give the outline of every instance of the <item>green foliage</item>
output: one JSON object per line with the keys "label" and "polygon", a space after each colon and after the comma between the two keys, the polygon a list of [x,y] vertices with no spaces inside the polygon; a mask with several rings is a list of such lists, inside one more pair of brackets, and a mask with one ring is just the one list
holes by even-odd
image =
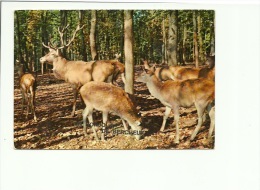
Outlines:
{"label": "green foliage", "polygon": [[[38,67],[38,59],[45,54],[48,50],[42,46],[42,41],[46,44],[51,41],[58,47],[60,44],[60,38],[57,30],[61,23],[61,17],[60,10],[21,10],[15,12],[14,28],[15,50],[15,58],[19,58],[19,50],[25,62],[33,62],[34,66]],[[134,41],[134,54],[135,64],[139,64],[141,58],[147,59],[152,62],[156,62],[161,63],[162,58],[163,36],[163,29],[162,24],[164,20],[166,36],[168,33],[168,21],[169,11],[165,10],[135,10],[133,15]],[[122,10],[97,10],[96,45],[99,59],[113,59],[116,52],[124,55],[123,48],[124,31],[123,26],[124,22]],[[185,53],[188,60],[193,61],[193,33],[192,10],[178,10],[178,50],[181,54],[184,48],[186,49]],[[82,22],[85,26],[82,31],[77,33],[74,41],[67,50],[67,59],[83,59],[83,51],[87,60],[91,60],[89,43],[90,23],[90,10],[84,10],[83,15]],[[214,34],[214,11],[208,10],[199,10],[202,22],[201,33],[203,44],[202,49],[204,53],[209,53],[211,39]],[[70,38],[79,21],[79,10],[67,10],[67,22],[70,26],[67,31],[67,40]],[[183,47],[184,25],[187,30],[187,37],[185,43],[185,47]],[[18,45],[18,35],[21,39]],[[177,56],[180,62],[181,55]],[[18,21],[21,26],[18,27]],[[86,48],[82,49],[84,45]]]}

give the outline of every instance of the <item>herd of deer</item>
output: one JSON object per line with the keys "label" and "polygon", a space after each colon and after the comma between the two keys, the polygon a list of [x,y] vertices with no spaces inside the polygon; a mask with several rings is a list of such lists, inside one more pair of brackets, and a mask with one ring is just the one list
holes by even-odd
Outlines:
{"label": "herd of deer", "polygon": [[[49,44],[47,45],[43,44],[44,47],[49,48],[49,53],[39,59],[41,63],[47,62],[49,64],[53,65],[53,73],[56,78],[64,80],[72,85],[74,97],[73,106],[71,116],[74,116],[76,107],[76,100],[79,92],[86,106],[83,112],[83,131],[86,136],[86,128],[87,124],[86,119],[88,117],[89,124],[92,128],[96,140],[99,140],[93,121],[92,114],[94,109],[102,112],[103,122],[102,127],[101,140],[105,139],[106,126],[109,112],[112,112],[121,118],[125,130],[128,130],[128,123],[131,127],[132,131],[136,131],[135,136],[138,141],[142,136],[141,117],[137,110],[135,105],[128,94],[121,88],[112,84],[120,74],[123,82],[126,82],[124,77],[125,69],[124,65],[119,60],[120,55],[116,55],[116,60],[100,60],[87,62],[81,61],[70,61],[65,59],[61,54],[60,50],[66,46],[54,47]],[[174,113],[174,123],[176,130],[174,143],[179,143],[179,108],[195,106],[197,110],[198,118],[198,123],[194,131],[191,136],[190,140],[193,140],[200,129],[206,117],[206,109],[210,118],[210,126],[208,138],[211,138],[215,123],[215,108],[214,104],[215,96],[215,56],[207,56],[206,63],[208,67],[200,68],[189,68],[178,66],[171,66],[167,68],[156,68],[156,66],[149,66],[148,62],[144,60],[144,72],[137,78],[137,82],[141,82],[146,83],[148,89],[152,96],[158,99],[166,108],[162,124],[160,131],[164,131],[166,121],[172,109]],[[28,114],[30,107],[34,116],[34,120],[37,121],[34,108],[36,79],[32,74],[24,73],[21,65],[18,71],[20,82],[20,87],[22,95],[22,111],[26,100],[27,108],[26,118],[28,118]]]}

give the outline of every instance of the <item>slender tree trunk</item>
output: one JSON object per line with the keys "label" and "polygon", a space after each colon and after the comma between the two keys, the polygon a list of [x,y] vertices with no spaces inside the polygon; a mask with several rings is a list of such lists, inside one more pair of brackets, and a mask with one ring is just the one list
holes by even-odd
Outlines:
{"label": "slender tree trunk", "polygon": [[177,65],[177,32],[177,22],[178,12],[175,10],[170,12],[169,21],[169,28],[168,45],[168,65]]}
{"label": "slender tree trunk", "polygon": [[187,32],[187,28],[186,24],[184,24],[183,35],[183,45],[182,43],[183,48],[183,52],[181,53],[183,53],[182,58],[183,56],[183,63],[186,64],[186,46]]}
{"label": "slender tree trunk", "polygon": [[20,62],[21,63],[25,62],[24,61],[21,48],[21,38],[20,34],[21,36],[20,27],[19,16],[18,11],[15,11],[16,20],[17,28],[17,38],[18,44],[17,42],[18,53],[17,51],[18,55],[18,59]]}
{"label": "slender tree trunk", "polygon": [[166,34],[165,19],[163,19],[162,24],[163,38],[162,53],[162,63],[167,63],[167,43]]}
{"label": "slender tree trunk", "polygon": [[213,21],[214,23],[212,24],[210,38],[211,36],[210,47],[210,55],[215,55],[215,18],[215,14],[214,17]]}
{"label": "slender tree trunk", "polygon": [[199,60],[198,58],[199,54],[198,50],[197,35],[197,31],[196,16],[196,11],[193,11],[193,35],[194,47],[194,51],[195,65],[197,69],[199,66]]}
{"label": "slender tree trunk", "polygon": [[131,10],[125,10],[124,13],[124,42],[125,60],[125,69],[126,79],[125,90],[127,93],[134,94],[134,73],[133,54],[133,11]]}
{"label": "slender tree trunk", "polygon": [[[80,32],[81,39],[81,43],[80,54],[83,58],[84,61],[87,61],[86,46],[85,42],[84,33],[82,29]],[[83,10],[79,10],[79,16],[80,28],[83,24],[84,12]]]}
{"label": "slender tree trunk", "polygon": [[[122,56],[124,52],[124,37],[125,36],[121,35],[120,44],[120,52]],[[124,30],[124,22],[122,22],[121,29],[122,33]],[[121,11],[121,15],[123,21],[124,19],[124,11]],[[122,58],[123,60],[123,57]]]}
{"label": "slender tree trunk", "polygon": [[95,35],[96,31],[95,33],[96,29],[96,10],[92,10],[91,13],[91,22],[90,37],[90,44],[91,52],[92,60],[96,60],[97,58],[96,43],[96,33]]}
{"label": "slender tree trunk", "polygon": [[[63,28],[67,26],[67,10],[61,10],[60,13],[61,23],[60,27]],[[66,44],[67,38],[67,34],[68,33],[64,32],[63,42],[60,43],[65,44]],[[61,50],[61,51],[64,57],[66,57],[66,49],[68,48],[64,48],[62,49]]]}
{"label": "slender tree trunk", "polygon": [[202,24],[200,12],[198,12],[197,19],[198,27],[198,31],[199,45],[199,57],[202,62],[204,61],[203,46],[202,36],[201,31],[201,26]]}

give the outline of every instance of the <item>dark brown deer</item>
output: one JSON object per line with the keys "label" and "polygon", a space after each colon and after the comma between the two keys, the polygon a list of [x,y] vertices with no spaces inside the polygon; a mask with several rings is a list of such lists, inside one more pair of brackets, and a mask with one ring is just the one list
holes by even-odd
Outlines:
{"label": "dark brown deer", "polygon": [[[67,44],[64,44],[60,47],[54,47],[50,45],[46,45],[42,43],[44,47],[49,48],[49,53],[44,56],[40,58],[40,62],[47,62],[53,65],[53,73],[56,78],[64,80],[72,85],[74,97],[73,106],[71,116],[75,115],[76,104],[76,100],[78,95],[79,88],[86,83],[92,81],[92,80],[97,81],[108,81],[114,73],[116,69],[114,62],[117,61],[100,61],[102,60],[86,62],[82,61],[70,61],[65,59],[61,54],[60,50],[64,48],[69,46],[73,41],[77,32],[83,28],[78,25],[74,32],[72,37]],[[64,30],[59,30],[60,35],[62,40]]]}
{"label": "dark brown deer", "polygon": [[[80,92],[82,98],[86,106],[83,112],[83,129],[85,136],[87,135],[86,130],[86,118],[88,117],[89,122],[92,127],[94,134],[96,140],[99,140],[95,128],[93,124],[93,116],[92,118],[93,109],[100,111],[102,111],[103,116],[102,133],[101,139],[104,140],[105,138],[105,134],[108,116],[108,113],[111,112],[121,117],[122,121],[126,121],[130,125],[137,140],[141,139],[142,133],[142,129],[140,125],[141,119],[133,103],[126,92],[122,89],[111,84],[102,82],[91,81],[87,83],[81,87]],[[125,130],[127,130],[127,128],[124,123]]]}
{"label": "dark brown deer", "polygon": [[[190,107],[194,105],[196,106],[198,117],[198,123],[193,133],[192,132],[191,140],[193,140],[198,132],[203,122],[203,117],[205,109],[207,108],[210,110],[215,98],[214,92],[215,92],[214,88],[215,84],[213,81],[202,78],[198,79],[191,79],[183,81],[175,81],[169,80],[162,83],[151,70],[146,70],[138,77],[137,81],[146,83],[147,86],[151,94],[156,98],[160,100],[162,104],[166,106],[166,110],[163,118],[163,122],[160,131],[164,131],[166,121],[172,109],[174,113],[174,124],[176,127],[175,143],[179,143],[179,107]],[[209,131],[212,133],[214,124],[213,123],[214,121],[213,116],[214,114],[212,110],[209,115],[212,123]]]}
{"label": "dark brown deer", "polygon": [[22,96],[22,114],[24,111],[25,104],[27,104],[26,120],[27,119],[28,119],[29,110],[31,110],[34,116],[34,121],[37,121],[37,118],[35,112],[35,98],[36,84],[36,80],[32,73],[25,73],[24,65],[22,64],[17,60],[16,61],[16,67],[18,68],[19,82],[20,89]]}

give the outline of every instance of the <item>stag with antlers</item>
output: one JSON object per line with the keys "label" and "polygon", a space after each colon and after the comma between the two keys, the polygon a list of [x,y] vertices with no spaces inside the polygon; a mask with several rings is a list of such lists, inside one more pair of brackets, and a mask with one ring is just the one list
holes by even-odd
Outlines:
{"label": "stag with antlers", "polygon": [[[76,29],[73,33],[72,38],[65,44],[63,39],[64,33],[68,27],[68,24],[64,29],[57,28],[60,35],[61,43],[61,47],[55,47],[50,43],[46,44],[42,43],[43,46],[49,49],[49,53],[39,59],[41,63],[47,62],[53,65],[53,73],[56,78],[64,80],[72,85],[74,97],[73,106],[71,116],[75,116],[76,101],[80,87],[86,83],[91,81],[112,82],[108,79],[112,78],[118,70],[116,63],[118,62],[114,60],[103,60],[86,62],[82,61],[70,61],[63,57],[60,50],[69,47],[75,38],[77,32],[85,26],[80,27],[79,24]],[[124,68],[119,71],[124,72]]]}

